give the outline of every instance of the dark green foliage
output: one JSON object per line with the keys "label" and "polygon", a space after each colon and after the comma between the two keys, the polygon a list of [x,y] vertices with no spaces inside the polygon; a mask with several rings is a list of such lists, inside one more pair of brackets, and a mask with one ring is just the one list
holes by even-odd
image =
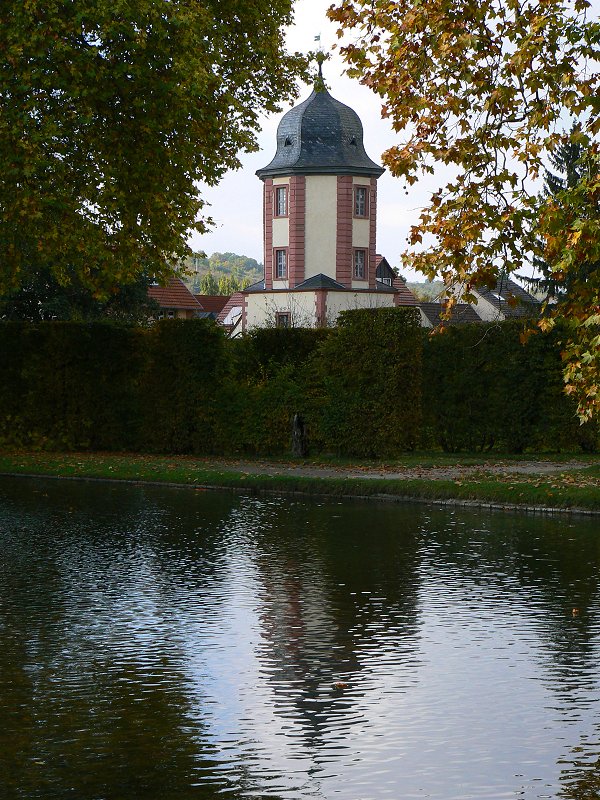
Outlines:
{"label": "dark green foliage", "polygon": [[429,442],[449,452],[499,449],[519,453],[526,449],[595,449],[597,436],[593,425],[580,426],[572,403],[563,391],[561,359],[556,334],[536,333],[530,336],[524,336],[528,323],[521,320],[511,320],[496,324],[455,326],[438,335],[426,337],[423,359],[425,435],[429,437]]}
{"label": "dark green foliage", "polygon": [[7,444],[19,446],[28,442],[27,432],[24,428],[24,420],[22,409],[26,383],[23,376],[23,365],[27,360],[28,355],[26,341],[26,332],[22,324],[0,324],[0,445]]}
{"label": "dark green foliage", "polygon": [[310,359],[317,351],[319,347],[332,333],[331,329],[287,328],[273,328],[257,328],[245,337],[246,348],[244,355],[245,368],[249,376],[262,377],[275,374],[279,368],[289,365],[298,368]]}
{"label": "dark green foliage", "polygon": [[317,389],[318,378],[311,374],[312,364],[320,358],[320,346],[332,332],[327,329],[270,328],[256,330],[243,338],[229,342],[231,373],[223,388],[222,403],[229,410],[222,417],[223,422],[219,438],[226,452],[257,454],[274,454],[286,452],[290,449],[293,414],[299,413],[308,420],[315,415],[314,396]]}
{"label": "dark green foliage", "polygon": [[409,309],[353,310],[342,315],[338,328],[332,330],[264,329],[238,340],[227,340],[221,329],[209,320],[166,320],[149,328],[103,323],[0,323],[0,445],[63,450],[122,450],[207,455],[270,455],[290,452],[293,415],[300,414],[307,428],[310,452],[362,457],[390,457],[419,446],[458,450],[593,449],[598,445],[597,428],[579,425],[570,400],[564,395],[558,341],[561,332],[532,335],[522,344],[523,321],[449,328],[445,333],[430,338],[419,327],[416,312]]}
{"label": "dark green foliage", "polygon": [[[566,191],[573,189],[587,177],[592,176],[596,168],[591,155],[592,149],[579,140],[571,138],[561,142],[550,156],[551,165],[556,172],[545,170],[544,188],[538,199],[541,208],[550,199],[556,200],[561,198]],[[535,256],[533,261],[538,277],[522,277],[529,289],[537,290],[546,299],[552,299],[560,302],[569,299],[570,293],[577,292],[579,282],[586,282],[590,275],[599,269],[598,263],[582,263],[575,273],[554,272],[550,264],[543,257]],[[544,244],[542,240],[539,245],[539,250],[544,251]],[[570,135],[575,135],[577,129],[573,128]],[[597,204],[596,212],[600,211]]]}
{"label": "dark green foliage", "polygon": [[47,320],[88,322],[110,320],[134,324],[146,324],[149,319],[157,316],[160,307],[157,302],[148,296],[148,288],[151,282],[147,275],[142,275],[136,282],[118,287],[106,299],[98,299],[90,289],[82,284],[74,273],[70,275],[70,281],[64,286],[49,271],[41,269],[27,278],[19,288],[8,291],[5,295],[0,296],[0,320],[24,320],[35,322]]}
{"label": "dark green foliage", "polygon": [[147,370],[140,379],[142,415],[142,446],[157,452],[184,453],[212,453],[216,445],[214,436],[218,397],[221,386],[221,375],[226,357],[224,351],[225,333],[210,320],[165,320],[155,325],[147,334],[147,346],[150,353]]}
{"label": "dark green foliage", "polygon": [[75,278],[92,291],[107,298],[115,288],[135,281],[145,269],[161,280],[172,276],[174,263],[189,253],[187,242],[191,231],[205,232],[209,226],[198,184],[215,185],[228,169],[239,167],[239,153],[254,150],[262,113],[279,111],[278,103],[294,95],[296,77],[305,74],[306,58],[286,53],[283,33],[292,20],[291,0],[254,0],[250,3],[209,0],[205,2],[141,0],[115,3],[111,0],[89,0],[85,2],[1,0],[0,11],[0,292],[16,289],[40,271],[49,272],[63,285]]}
{"label": "dark green foliage", "polygon": [[53,323],[49,324],[5,323],[1,325],[3,386],[0,393],[1,415],[0,441],[10,444],[67,449],[126,449],[136,444],[138,412],[135,393],[130,392],[130,376],[139,372],[142,355],[140,329],[101,324]]}
{"label": "dark green foliage", "polygon": [[339,454],[368,457],[387,456],[416,447],[419,439],[421,398],[420,374],[422,339],[418,313],[415,309],[356,309],[341,315],[338,324],[319,352],[323,391],[320,417],[314,421],[325,449]]}

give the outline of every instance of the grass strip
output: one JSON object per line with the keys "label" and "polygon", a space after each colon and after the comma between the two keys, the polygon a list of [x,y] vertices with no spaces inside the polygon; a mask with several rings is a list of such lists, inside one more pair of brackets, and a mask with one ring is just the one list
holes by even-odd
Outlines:
{"label": "grass strip", "polygon": [[274,475],[249,474],[219,463],[212,466],[209,460],[186,457],[127,454],[108,454],[0,453],[0,473],[16,475],[21,474],[57,477],[144,481],[203,487],[289,492],[314,495],[376,497],[384,495],[393,497],[421,500],[474,501],[515,506],[562,509],[578,509],[600,512],[600,466],[596,465],[580,470],[567,470],[559,475],[490,475],[483,471],[460,480],[434,480],[423,478],[392,479],[388,478],[325,477],[309,477],[298,474]]}

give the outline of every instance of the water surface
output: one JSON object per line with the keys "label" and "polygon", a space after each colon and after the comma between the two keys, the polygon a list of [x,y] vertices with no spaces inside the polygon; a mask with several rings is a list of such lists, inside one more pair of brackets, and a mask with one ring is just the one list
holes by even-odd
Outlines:
{"label": "water surface", "polygon": [[0,490],[0,797],[99,800],[211,800],[218,797],[344,800],[488,798],[600,797],[599,520],[434,510],[426,506],[362,504],[254,498],[184,490],[2,478]]}

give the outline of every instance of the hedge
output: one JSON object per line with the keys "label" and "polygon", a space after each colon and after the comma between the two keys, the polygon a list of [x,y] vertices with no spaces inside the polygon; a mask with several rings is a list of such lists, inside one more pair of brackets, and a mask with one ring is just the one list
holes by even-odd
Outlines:
{"label": "hedge", "polygon": [[572,403],[562,390],[561,362],[556,334],[536,334],[522,344],[523,322],[453,327],[435,337],[424,333],[415,309],[365,309],[342,313],[337,328],[325,330],[291,329],[262,329],[238,340],[230,340],[209,320],[165,320],[146,329],[106,323],[0,323],[0,446],[62,450],[101,450],[204,454],[270,455],[289,452],[293,414],[302,415],[308,432],[310,452],[362,457],[386,457],[418,447],[458,450],[491,450],[521,452],[526,449],[595,449],[598,444],[598,425],[579,426]]}
{"label": "hedge", "polygon": [[594,450],[598,443],[598,426],[594,424],[580,426],[576,416],[574,404],[563,392],[562,369],[559,342],[560,332],[527,334],[534,327],[526,320],[509,320],[499,323],[477,324],[450,327],[440,334],[426,336],[423,357],[424,392],[424,422],[423,439],[450,452],[486,450],[496,450],[520,453],[526,449],[543,450],[575,449]]}
{"label": "hedge", "polygon": [[421,422],[421,365],[422,337],[418,313],[415,309],[362,309],[342,313],[332,334],[323,344],[318,353],[322,384],[321,407],[312,425],[320,439],[321,449],[339,454],[366,457],[387,456],[417,447]]}
{"label": "hedge", "polygon": [[107,324],[50,323],[5,323],[0,326],[0,366],[3,378],[0,391],[0,443],[7,445],[45,447],[55,449],[128,449],[137,445],[139,413],[136,393],[131,391],[131,377],[139,373],[144,358],[141,331]]}

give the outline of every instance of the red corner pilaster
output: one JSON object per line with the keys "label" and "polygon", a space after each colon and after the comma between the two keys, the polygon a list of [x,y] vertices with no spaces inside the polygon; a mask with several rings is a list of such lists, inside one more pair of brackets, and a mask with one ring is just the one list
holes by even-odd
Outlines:
{"label": "red corner pilaster", "polygon": [[326,327],[327,319],[327,308],[326,303],[327,293],[327,289],[320,289],[315,291],[316,319],[316,327],[321,328]]}
{"label": "red corner pilaster", "polygon": [[272,289],[273,281],[273,179],[266,179],[264,184],[263,219],[264,241],[264,263],[265,289]]}
{"label": "red corner pilaster", "polygon": [[306,185],[305,176],[291,176],[289,186],[290,203],[289,210],[289,247],[288,251],[289,263],[289,287],[293,288],[302,282],[305,278],[305,218],[306,196]]}
{"label": "red corner pilaster", "polygon": [[369,288],[376,289],[376,226],[377,204],[377,179],[372,176],[370,184],[370,219],[369,242]]}
{"label": "red corner pilaster", "polygon": [[351,288],[352,282],[352,215],[353,187],[352,176],[337,176],[337,218],[336,241],[336,280],[347,288]]}

